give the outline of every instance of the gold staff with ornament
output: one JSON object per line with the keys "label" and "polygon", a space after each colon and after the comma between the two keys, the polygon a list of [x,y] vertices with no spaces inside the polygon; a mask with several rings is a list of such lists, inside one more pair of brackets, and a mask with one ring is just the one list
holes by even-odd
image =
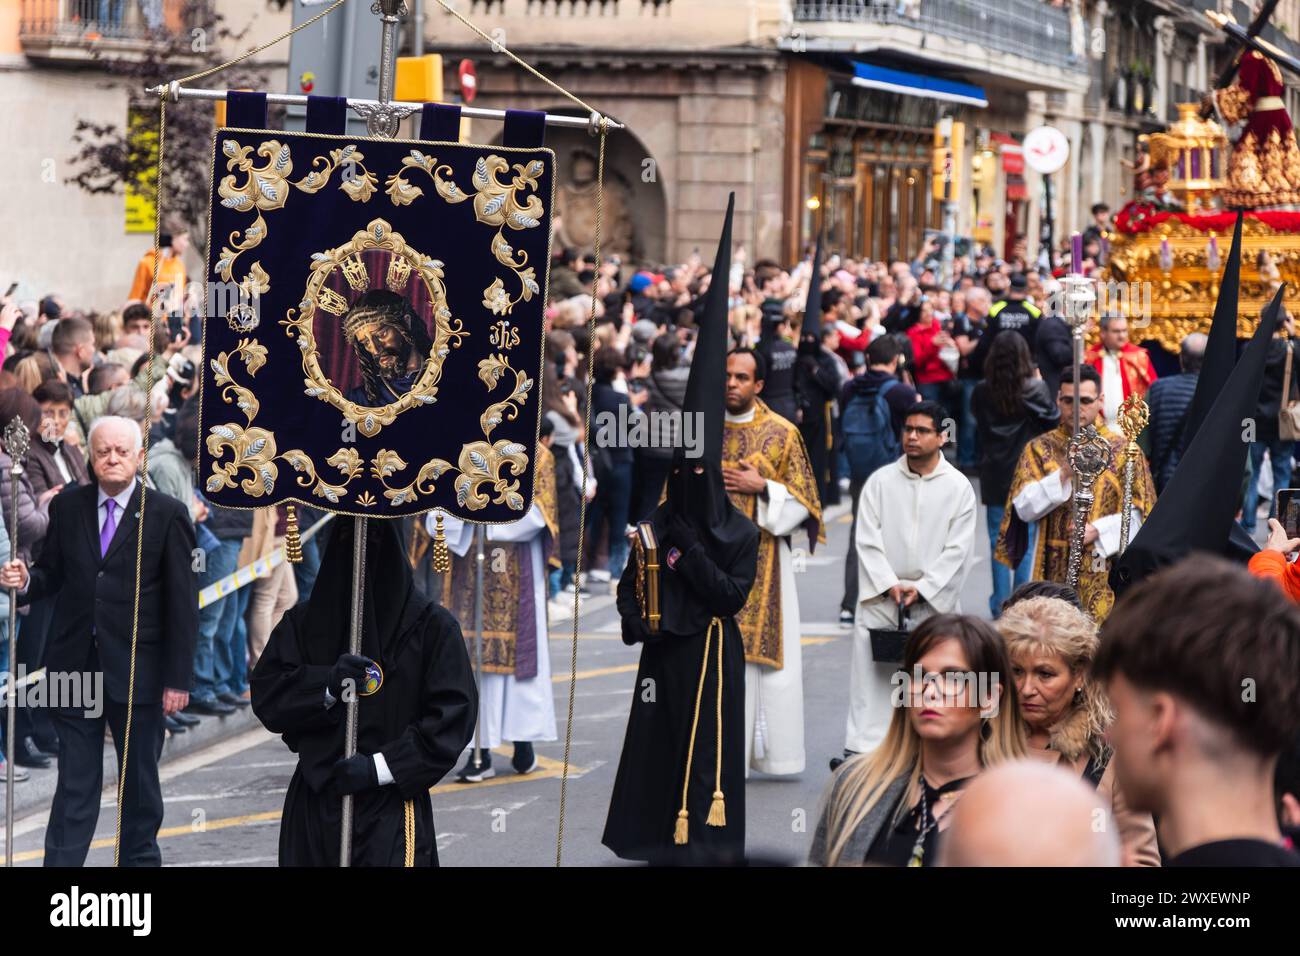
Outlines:
{"label": "gold staff with ornament", "polygon": [[1119,409],[1119,422],[1121,430],[1127,440],[1124,450],[1125,463],[1119,548],[1119,553],[1123,553],[1129,542],[1133,495],[1134,469],[1135,456],[1141,453],[1137,441],[1138,437],[1146,427],[1149,420],[1149,406],[1140,396],[1133,394],[1124,400]]}

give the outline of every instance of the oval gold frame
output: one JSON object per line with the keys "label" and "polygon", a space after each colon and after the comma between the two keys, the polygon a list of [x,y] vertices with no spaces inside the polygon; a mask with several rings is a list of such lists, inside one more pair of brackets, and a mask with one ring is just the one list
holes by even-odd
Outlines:
{"label": "oval gold frame", "polygon": [[[282,322],[290,339],[296,339],[302,353],[305,393],[333,405],[366,437],[373,437],[409,408],[435,403],[444,359],[468,335],[459,319],[453,318],[447,303],[442,262],[425,256],[413,248],[382,219],[374,219],[364,230],[356,232],[349,242],[325,252],[314,254],[306,291],[298,309],[290,308]],[[313,324],[327,277],[349,257],[371,250],[387,251],[403,258],[409,266],[411,275],[422,278],[430,292],[434,327],[431,331],[432,346],[420,376],[412,388],[398,400],[381,407],[364,406],[348,400],[326,376],[320,366]]]}

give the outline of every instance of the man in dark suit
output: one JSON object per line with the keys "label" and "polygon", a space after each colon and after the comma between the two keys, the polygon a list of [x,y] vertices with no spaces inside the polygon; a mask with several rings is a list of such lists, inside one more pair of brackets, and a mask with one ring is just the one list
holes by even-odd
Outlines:
{"label": "man in dark suit", "polygon": [[[82,866],[97,825],[101,799],[104,726],[107,721],[121,763],[131,687],[133,630],[132,622],[141,495],[137,474],[141,457],[140,427],[128,419],[108,415],[93,422],[88,439],[95,482],[56,497],[50,504],[50,523],[41,553],[29,570],[21,560],[7,562],[0,571],[0,586],[19,588],[23,603],[59,594],[45,659],[48,674],[103,674],[101,699],[79,702],[55,701],[54,719],[59,739],[58,780],[46,834],[44,863],[48,866]],[[196,540],[184,504],[153,490],[146,499],[129,752],[123,810],[120,861],[125,865],[161,865],[157,834],[164,814],[158,766],[164,739],[163,715],[177,712],[187,704],[198,624],[196,576],[190,568]]]}

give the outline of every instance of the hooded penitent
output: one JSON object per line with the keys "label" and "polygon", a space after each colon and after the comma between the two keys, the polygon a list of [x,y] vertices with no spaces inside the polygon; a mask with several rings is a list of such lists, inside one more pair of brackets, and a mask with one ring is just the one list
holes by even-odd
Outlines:
{"label": "hooded penitent", "polygon": [[736,862],[743,856],[745,827],[744,746],[745,665],[742,638],[734,618],[744,605],[755,577],[759,532],[755,525],[734,507],[724,489],[721,468],[723,442],[728,289],[733,198],[729,205],[690,372],[683,410],[703,432],[702,453],[697,459],[676,451],[665,500],[650,516],[659,542],[660,622],[658,633],[650,633],[642,620],[635,584],[640,558],[631,559],[619,584],[617,605],[627,643],[643,642],[631,710],[602,842],[621,857],[673,864]]}
{"label": "hooded penitent", "polygon": [[1146,522],[1113,567],[1108,581],[1117,598],[1133,583],[1197,550],[1237,558],[1244,549],[1238,542],[1243,535],[1232,535],[1241,499],[1241,484],[1248,444],[1241,437],[1242,421],[1254,413],[1268,349],[1279,319],[1285,285],[1264,310],[1255,333],[1223,385]]}
{"label": "hooded penitent", "polygon": [[[390,520],[368,520],[360,653],[378,664],[383,677],[357,698],[357,754],[382,754],[394,782],[355,794],[352,865],[401,865],[407,855],[418,865],[437,864],[429,790],[452,766],[473,732],[478,698],[461,630],[454,617],[416,591],[396,528]],[[284,613],[254,669],[250,683],[253,711],[268,729],[280,735],[299,758],[286,795],[280,835],[281,865],[334,865],[338,864],[341,796],[331,790],[331,770],[344,753],[346,702],[340,699],[327,707],[326,691],[332,666],[349,648],[355,521],[339,518],[334,524],[309,601]]]}

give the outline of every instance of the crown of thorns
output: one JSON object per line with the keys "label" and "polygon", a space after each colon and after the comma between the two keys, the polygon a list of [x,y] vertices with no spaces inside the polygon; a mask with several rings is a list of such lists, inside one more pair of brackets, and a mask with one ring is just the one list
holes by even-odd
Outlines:
{"label": "crown of thorns", "polygon": [[349,339],[354,339],[357,333],[362,327],[376,323],[390,326],[409,336],[409,326],[406,320],[407,310],[405,303],[400,301],[390,306],[371,304],[353,308],[343,320],[344,335]]}

